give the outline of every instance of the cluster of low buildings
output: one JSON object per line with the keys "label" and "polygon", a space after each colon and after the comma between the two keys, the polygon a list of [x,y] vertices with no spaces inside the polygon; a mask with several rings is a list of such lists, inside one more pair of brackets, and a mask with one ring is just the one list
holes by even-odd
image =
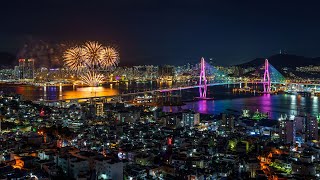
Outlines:
{"label": "cluster of low buildings", "polygon": [[318,72],[319,74],[320,70],[320,66],[318,66],[308,65],[310,66],[296,67],[296,71],[305,72]]}
{"label": "cluster of low buildings", "polygon": [[[200,67],[200,63],[191,64],[189,63],[181,66],[165,65],[158,66],[150,65],[142,65],[126,67],[126,66],[114,68],[112,72],[105,77],[106,81],[113,82],[125,82],[129,81],[134,82],[159,81],[185,81],[191,79],[199,74]],[[18,65],[13,68],[0,69],[0,81],[21,82],[33,82],[37,83],[52,82],[57,82],[66,83],[75,82],[78,80],[76,75],[65,68],[57,68],[35,67],[35,59],[18,59]],[[217,66],[213,66],[211,60],[209,63],[212,68],[222,72],[227,75],[228,74],[233,74],[238,77],[243,75],[243,71],[247,72],[241,68],[236,66],[228,67]]]}
{"label": "cluster of low buildings", "polygon": [[256,179],[319,179],[319,171],[320,149],[318,139],[318,118],[305,114],[299,114],[295,116],[282,116],[277,120],[268,119],[266,115],[257,111],[253,113],[245,109],[242,114],[233,114],[207,115],[187,110],[175,113],[167,113],[156,107],[132,106],[121,103],[100,102],[74,103],[63,108],[59,107],[48,107],[41,104],[35,104],[29,101],[22,101],[19,96],[7,96],[3,95],[0,99],[1,128],[0,143],[0,179],[30,179],[34,178],[43,179],[145,179]]}

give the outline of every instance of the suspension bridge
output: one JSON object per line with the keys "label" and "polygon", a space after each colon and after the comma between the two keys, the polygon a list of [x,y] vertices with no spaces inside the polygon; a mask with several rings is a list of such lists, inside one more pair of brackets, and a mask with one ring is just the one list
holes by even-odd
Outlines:
{"label": "suspension bridge", "polygon": [[[202,57],[200,61],[200,71],[199,80],[197,85],[187,86],[175,87],[163,89],[156,90],[154,91],[164,92],[168,92],[195,88],[199,88],[199,95],[198,99],[213,99],[207,97],[207,91],[209,86],[214,86],[232,84],[236,84],[247,83],[243,81],[230,81],[226,73],[223,72],[212,66],[205,61],[203,57]],[[264,71],[262,80],[258,81],[250,81],[250,83],[261,84],[263,85],[263,93],[271,93],[271,88],[272,84],[283,84],[285,83],[285,79],[283,75],[278,71],[269,63],[268,59],[266,59],[264,63],[261,67],[257,68],[258,71],[262,69]],[[210,76],[214,76],[214,81],[213,79],[210,83],[207,78],[207,74]]]}
{"label": "suspension bridge", "polygon": [[[87,97],[70,99],[54,100],[43,100],[42,102],[46,103],[55,102],[61,102],[85,100],[113,98],[117,98],[121,99],[121,97],[141,95],[144,94],[152,94],[157,93],[170,94],[171,92],[197,88],[199,89],[199,96],[195,98],[204,100],[213,99],[213,98],[208,97],[208,87],[213,86],[227,85],[236,84],[245,84],[249,83],[254,84],[262,84],[263,88],[263,93],[269,94],[273,92],[271,88],[273,84],[286,84],[286,80],[282,74],[274,67],[269,63],[268,59],[265,59],[265,61],[262,65],[258,67],[254,73],[257,77],[253,80],[249,81],[245,81],[239,78],[235,80],[230,80],[230,79],[226,72],[224,72],[213,66],[207,63],[204,58],[201,58],[200,63],[199,70],[200,70],[198,78],[197,84],[192,85],[180,86],[158,89],[142,91],[139,92],[125,93],[112,96]],[[316,90],[316,86],[320,86],[316,84],[312,84]],[[290,83],[294,85],[300,83]]]}

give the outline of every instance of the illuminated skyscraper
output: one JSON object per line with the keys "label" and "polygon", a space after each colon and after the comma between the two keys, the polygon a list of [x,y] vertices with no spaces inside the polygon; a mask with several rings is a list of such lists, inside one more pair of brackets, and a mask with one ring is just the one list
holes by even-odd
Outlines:
{"label": "illuminated skyscraper", "polygon": [[282,140],[286,143],[294,143],[295,141],[295,136],[296,134],[294,122],[293,120],[284,120],[280,122],[280,136]]}
{"label": "illuminated skyscraper", "polygon": [[306,141],[311,140],[318,140],[318,122],[316,118],[317,117],[310,116],[306,116],[305,119],[305,129],[306,137]]}
{"label": "illuminated skyscraper", "polygon": [[21,80],[25,80],[29,81],[34,79],[34,59],[19,59],[19,79]]}
{"label": "illuminated skyscraper", "polygon": [[103,116],[104,114],[104,106],[102,102],[96,102],[95,107],[96,105],[96,116]]}
{"label": "illuminated skyscraper", "polygon": [[221,126],[224,127],[224,128],[229,130],[234,129],[234,124],[235,126],[234,118],[235,120],[234,116],[228,115],[224,113],[222,115],[222,122]]}
{"label": "illuminated skyscraper", "polygon": [[199,113],[191,112],[184,112],[182,115],[182,119],[184,126],[188,126],[193,127],[195,125],[199,124],[200,122],[200,115]]}
{"label": "illuminated skyscraper", "polygon": [[280,122],[280,127],[281,133],[280,135],[283,140],[287,143],[299,143],[299,144],[307,142],[313,140],[318,140],[318,123],[316,117],[310,116],[298,116],[294,117],[294,116],[288,120],[284,120]]}

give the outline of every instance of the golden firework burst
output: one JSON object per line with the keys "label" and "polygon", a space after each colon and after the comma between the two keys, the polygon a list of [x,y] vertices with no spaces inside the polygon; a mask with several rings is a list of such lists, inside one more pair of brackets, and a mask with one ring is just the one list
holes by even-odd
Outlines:
{"label": "golden firework burst", "polygon": [[102,83],[104,78],[104,76],[102,74],[94,72],[95,71],[88,71],[88,72],[81,75],[80,78],[83,83],[89,86],[95,87]]}
{"label": "golden firework burst", "polygon": [[101,54],[101,52],[103,48],[103,46],[97,42],[91,41],[84,43],[83,49],[86,61],[87,61],[87,65],[91,67],[89,68],[94,68],[94,67],[99,65]]}
{"label": "golden firework burst", "polygon": [[101,50],[99,65],[104,68],[114,67],[114,66],[118,65],[119,61],[119,54],[117,50],[116,52],[116,49],[112,47],[106,47]]}
{"label": "golden firework burst", "polygon": [[119,53],[115,48],[108,46],[107,47],[103,46],[97,42],[93,41],[88,41],[84,45],[80,47],[78,46],[70,48],[66,50],[63,57],[65,64],[70,70],[70,71],[77,72],[83,82],[89,86],[96,86],[101,83],[103,79],[103,75],[98,72],[117,66],[119,62]]}
{"label": "golden firework burst", "polygon": [[71,71],[74,71],[79,72],[83,70],[86,66],[86,62],[85,61],[83,49],[79,47],[73,47],[66,50],[63,56],[65,64]]}

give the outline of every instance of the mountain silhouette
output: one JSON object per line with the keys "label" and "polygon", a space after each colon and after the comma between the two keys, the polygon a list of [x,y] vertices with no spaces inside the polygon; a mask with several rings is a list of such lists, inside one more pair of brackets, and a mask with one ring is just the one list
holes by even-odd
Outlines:
{"label": "mountain silhouette", "polygon": [[320,66],[320,57],[312,58],[301,56],[285,54],[278,54],[265,58],[257,58],[248,62],[238,65],[239,66],[243,68],[253,67],[257,67],[263,65],[266,58],[267,60],[268,58],[269,63],[279,70],[283,69],[285,67],[292,69],[295,69],[296,67],[309,66],[309,65]]}

